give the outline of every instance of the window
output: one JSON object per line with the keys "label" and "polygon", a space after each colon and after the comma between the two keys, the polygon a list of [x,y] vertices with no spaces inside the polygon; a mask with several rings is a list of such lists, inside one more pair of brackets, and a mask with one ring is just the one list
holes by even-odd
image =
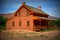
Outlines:
{"label": "window", "polygon": [[28,16],[29,15],[28,10],[26,14]]}
{"label": "window", "polygon": [[19,26],[21,26],[21,20],[19,23]]}
{"label": "window", "polygon": [[20,12],[19,11],[18,16],[20,16]]}
{"label": "window", "polygon": [[29,21],[27,21],[27,26],[29,26]]}
{"label": "window", "polygon": [[15,22],[12,22],[12,26],[14,26]]}

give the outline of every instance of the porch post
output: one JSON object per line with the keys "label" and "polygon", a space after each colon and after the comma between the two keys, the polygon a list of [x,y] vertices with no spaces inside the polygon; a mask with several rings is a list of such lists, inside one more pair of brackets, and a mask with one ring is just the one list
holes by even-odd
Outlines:
{"label": "porch post", "polygon": [[40,28],[41,26],[41,18],[40,20]]}
{"label": "porch post", "polygon": [[41,25],[41,19],[39,19],[40,27]]}
{"label": "porch post", "polygon": [[48,29],[48,20],[46,20],[46,25]]}

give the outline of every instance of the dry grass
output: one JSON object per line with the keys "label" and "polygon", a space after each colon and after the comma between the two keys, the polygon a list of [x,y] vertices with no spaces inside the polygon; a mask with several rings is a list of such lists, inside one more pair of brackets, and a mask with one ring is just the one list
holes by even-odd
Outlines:
{"label": "dry grass", "polygon": [[0,35],[0,40],[60,40],[59,36],[60,38],[60,31],[54,30],[54,31],[42,32],[36,32],[25,30],[5,30],[1,32]]}

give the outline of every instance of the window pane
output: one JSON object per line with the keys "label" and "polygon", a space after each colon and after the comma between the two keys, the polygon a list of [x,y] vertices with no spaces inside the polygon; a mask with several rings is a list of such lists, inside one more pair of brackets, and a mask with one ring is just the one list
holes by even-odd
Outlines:
{"label": "window pane", "polygon": [[29,21],[27,21],[27,26],[29,26]]}
{"label": "window pane", "polygon": [[20,12],[19,11],[18,16],[20,16]]}
{"label": "window pane", "polygon": [[12,25],[13,27],[15,23],[13,21]]}
{"label": "window pane", "polygon": [[28,10],[26,14],[28,16],[29,15]]}
{"label": "window pane", "polygon": [[19,23],[19,26],[21,26],[21,20]]}

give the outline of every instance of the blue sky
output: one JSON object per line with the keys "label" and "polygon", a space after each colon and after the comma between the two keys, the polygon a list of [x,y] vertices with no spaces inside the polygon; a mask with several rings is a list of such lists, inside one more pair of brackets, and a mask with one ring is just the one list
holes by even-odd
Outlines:
{"label": "blue sky", "polygon": [[0,13],[3,13],[1,14],[6,13],[13,13],[21,6],[22,2],[26,2],[26,6],[27,5],[37,8],[39,6],[41,6],[43,11],[44,11],[48,14],[52,16],[59,17],[60,19],[60,0],[0,0]]}

